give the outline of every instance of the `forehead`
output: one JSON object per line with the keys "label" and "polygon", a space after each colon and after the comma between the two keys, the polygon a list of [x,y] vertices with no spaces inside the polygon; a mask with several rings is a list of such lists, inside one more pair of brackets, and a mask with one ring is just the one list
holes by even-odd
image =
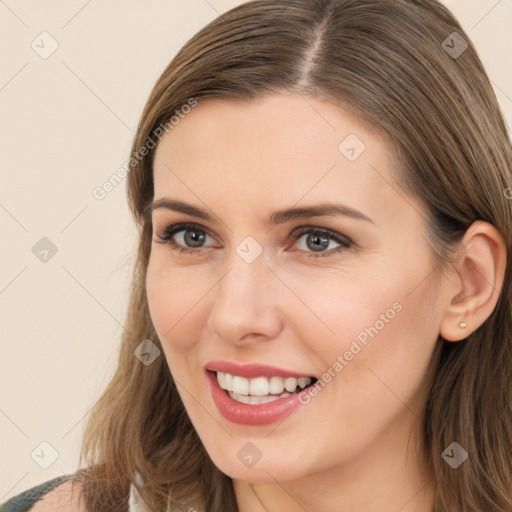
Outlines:
{"label": "forehead", "polygon": [[214,99],[199,102],[161,141],[157,147],[154,162],[155,197],[167,194],[192,199],[195,194],[207,198],[241,200],[261,208],[263,199],[267,202],[282,205],[284,198],[291,203],[319,199],[336,201],[344,198],[365,202],[372,208],[377,208],[382,201],[396,201],[396,192],[392,186],[393,147],[390,140],[377,129],[330,101],[312,96],[278,94],[247,102],[230,102]]}

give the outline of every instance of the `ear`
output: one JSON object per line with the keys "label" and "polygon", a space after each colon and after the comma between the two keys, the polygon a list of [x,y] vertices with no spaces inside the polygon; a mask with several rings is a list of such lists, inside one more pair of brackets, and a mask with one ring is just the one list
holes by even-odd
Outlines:
{"label": "ear", "polygon": [[460,255],[455,263],[455,269],[458,275],[456,290],[440,324],[440,335],[447,341],[459,341],[464,339],[482,325],[491,314],[496,306],[502,287],[504,278],[507,252],[503,237],[495,227],[485,221],[476,221],[469,227],[460,243],[461,247]]}

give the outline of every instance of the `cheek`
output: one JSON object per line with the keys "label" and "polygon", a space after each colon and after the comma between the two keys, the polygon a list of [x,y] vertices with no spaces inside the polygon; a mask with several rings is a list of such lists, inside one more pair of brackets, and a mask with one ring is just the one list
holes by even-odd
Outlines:
{"label": "cheek", "polygon": [[301,338],[306,341],[313,341],[318,349],[325,353],[334,347],[338,353],[350,348],[351,341],[357,338],[363,343],[370,336],[368,331],[375,332],[375,326],[380,332],[399,315],[398,310],[402,309],[401,302],[403,298],[400,283],[385,282],[381,279],[373,279],[371,275],[362,276],[350,275],[341,271],[333,272],[332,277],[326,276],[324,272],[306,277],[306,275],[294,278],[293,291],[300,301],[292,296],[284,307],[286,315],[293,317],[295,322],[302,324]]}
{"label": "cheek", "polygon": [[195,401],[190,399],[190,394],[201,397],[203,380],[202,371],[198,361],[197,352],[200,346],[201,334],[202,327],[197,320],[199,309],[202,305],[201,299],[207,291],[200,285],[202,281],[193,276],[187,277],[190,273],[181,269],[160,267],[150,264],[147,271],[146,288],[149,310],[154,327],[162,346],[163,354],[177,387],[178,392],[189,414],[193,417],[200,416],[201,410],[196,411],[197,405]]}
{"label": "cheek", "polygon": [[[323,279],[320,286],[315,287],[313,281],[297,280],[297,286],[294,290],[307,306],[309,311],[305,309],[303,304],[288,304],[288,312],[295,310],[296,325],[300,327],[300,339],[309,345],[310,353],[317,359],[320,372],[327,372],[326,379],[342,383],[344,402],[349,388],[352,396],[362,398],[361,393],[373,403],[378,403],[380,397],[394,399],[387,386],[404,393],[404,398],[412,396],[422,382],[437,339],[437,314],[434,303],[431,299],[436,293],[430,282],[426,281],[411,292],[418,279],[418,270],[400,267],[399,271],[388,265],[387,272],[375,270],[363,276],[350,276],[339,274],[337,279]],[[335,384],[332,389],[341,389]]]}
{"label": "cheek", "polygon": [[435,331],[430,333],[417,324],[426,311],[421,306],[421,300],[409,297],[400,297],[400,301],[396,301],[391,309],[379,309],[357,333],[344,341],[342,356],[342,368],[336,389],[336,394],[340,403],[347,400],[347,396],[353,412],[352,420],[357,424],[363,425],[378,410],[381,425],[385,425],[406,409],[417,417],[420,417],[428,385],[426,378],[437,338]]}
{"label": "cheek", "polygon": [[149,309],[151,318],[156,331],[164,348],[179,352],[189,349],[199,338],[196,333],[200,327],[196,320],[201,308],[201,303],[208,291],[206,284],[196,275],[181,269],[166,268],[150,262],[148,269],[146,281],[146,289]]}

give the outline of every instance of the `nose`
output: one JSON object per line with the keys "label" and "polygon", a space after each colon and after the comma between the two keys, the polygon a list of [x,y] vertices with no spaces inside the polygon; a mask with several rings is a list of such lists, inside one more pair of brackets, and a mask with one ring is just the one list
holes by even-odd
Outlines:
{"label": "nose", "polygon": [[280,282],[271,270],[262,254],[255,261],[248,263],[235,252],[230,260],[228,270],[211,292],[215,294],[214,304],[208,319],[207,325],[209,329],[226,342],[237,345],[244,345],[264,341],[268,341],[277,337],[282,329],[282,319],[280,315],[280,309],[276,304]]}

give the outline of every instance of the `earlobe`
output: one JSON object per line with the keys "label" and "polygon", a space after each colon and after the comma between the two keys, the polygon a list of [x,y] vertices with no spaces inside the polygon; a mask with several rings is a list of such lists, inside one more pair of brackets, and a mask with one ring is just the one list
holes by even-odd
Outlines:
{"label": "earlobe", "polygon": [[493,226],[487,222],[477,221],[470,226],[460,243],[463,250],[454,265],[458,276],[456,292],[446,310],[440,326],[440,336],[448,341],[460,341],[466,338],[483,324],[492,313],[497,303],[503,284],[506,262],[506,247],[501,233]]}

